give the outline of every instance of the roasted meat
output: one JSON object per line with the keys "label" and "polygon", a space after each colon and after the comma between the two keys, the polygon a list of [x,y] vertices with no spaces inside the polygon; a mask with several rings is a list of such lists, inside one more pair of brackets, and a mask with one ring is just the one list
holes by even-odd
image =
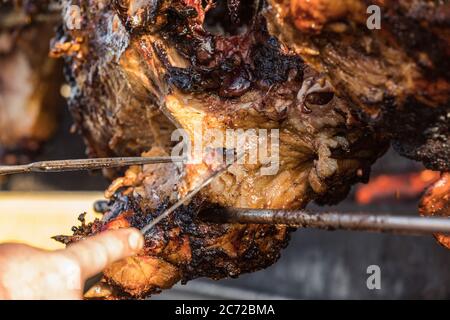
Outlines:
{"label": "roasted meat", "polygon": [[[430,169],[441,171],[450,171],[450,161],[449,127],[450,119],[450,3],[446,1],[416,0],[383,0],[377,1],[355,0],[269,0],[270,8],[264,12],[269,22],[269,30],[301,57],[320,71],[326,73],[330,81],[350,108],[355,111],[371,126],[389,133],[394,141],[394,147],[403,155],[422,162]],[[379,5],[381,29],[370,30],[366,24],[369,19],[377,11],[366,12],[370,5]]]}
{"label": "roasted meat", "polygon": [[59,13],[45,15],[47,7],[43,0],[38,7],[31,3],[20,1],[2,1],[0,5],[0,162],[9,163],[24,162],[37,151],[41,143],[49,138],[55,130],[57,122],[58,107],[64,103],[59,93],[63,79],[61,62],[48,57],[50,41],[54,34],[54,29],[60,18]]}
{"label": "roasted meat", "polygon": [[[244,272],[250,272],[269,266],[278,259],[281,249],[287,245],[289,230],[286,226],[234,225],[220,225],[201,222],[195,218],[201,208],[210,210],[209,205],[203,198],[197,198],[187,206],[181,208],[146,235],[145,249],[138,255],[116,263],[104,270],[104,279],[86,294],[86,298],[105,298],[110,299],[132,297],[145,297],[162,289],[167,289],[180,280],[184,282],[199,277],[209,277],[215,279],[226,277],[235,277]],[[98,220],[89,224],[84,223],[74,231],[74,236],[55,238],[67,244],[100,231],[131,226],[141,228],[158,216],[177,196],[177,190],[182,182],[182,173],[173,163],[130,168],[123,177],[115,181],[107,192],[110,196],[109,204],[103,206],[105,212],[102,221]],[[154,149],[145,155],[161,154],[160,150]]]}
{"label": "roasted meat", "polygon": [[[133,1],[95,2],[66,1],[65,6],[79,5],[82,24],[80,29],[67,30],[55,42],[53,54],[65,56],[69,65],[73,96],[69,102],[78,127],[88,144],[91,155],[136,155],[155,146],[167,147],[170,143],[169,134],[174,126],[185,129],[193,142],[196,131],[236,129],[278,129],[280,138],[280,169],[275,176],[261,176],[257,174],[263,163],[242,167],[215,183],[205,193],[214,203],[246,207],[299,207],[316,198],[326,202],[334,202],[345,196],[351,183],[366,178],[370,164],[385,151],[386,141],[383,135],[371,130],[356,118],[325,75],[320,73],[268,32],[266,20],[259,14],[255,16],[245,32],[237,35],[219,35],[211,33],[204,28],[206,10],[201,1],[161,1],[153,4]],[[188,179],[194,180],[199,167],[194,167],[189,170]],[[223,143],[215,142],[215,147],[224,147]]]}
{"label": "roasted meat", "polygon": [[[178,0],[149,2],[129,1],[63,1],[64,7],[74,10],[70,20],[79,13],[79,28],[65,27],[54,42],[52,55],[65,57],[72,90],[69,104],[79,130],[85,138],[91,155],[136,155],[156,147],[166,151],[171,144],[170,133],[176,127],[184,129],[192,143],[198,133],[204,133],[201,147],[236,148],[235,142],[230,145],[207,135],[211,128],[224,134],[230,129],[279,130],[279,157],[275,157],[277,169],[272,175],[262,175],[259,170],[268,164],[261,159],[254,163],[236,164],[204,190],[198,198],[160,225],[147,238],[146,248],[141,255],[113,265],[105,271],[103,283],[90,293],[90,297],[144,296],[169,287],[179,280],[185,281],[204,276],[216,279],[261,269],[275,262],[288,239],[288,229],[284,226],[240,225],[216,225],[197,221],[197,212],[219,206],[296,209],[304,207],[309,202],[334,203],[345,197],[352,183],[367,179],[370,166],[386,149],[388,141],[383,132],[376,132],[359,120],[324,73],[318,70],[268,31],[267,22],[258,7],[246,4],[255,14],[240,31],[211,32],[205,21],[212,4],[199,1]],[[208,164],[202,162],[181,168],[165,165],[130,168],[124,176],[115,180],[107,193],[110,203],[103,220],[76,228],[74,236],[57,238],[67,244],[105,229],[130,226],[140,227],[154,218],[167,206],[197,184],[209,169]],[[236,8],[230,13],[236,21],[243,10]],[[266,140],[276,139],[271,135]]]}
{"label": "roasted meat", "polygon": [[[170,136],[175,127],[159,109],[161,95],[153,90],[159,90],[160,83],[154,83],[159,77],[147,74],[154,69],[145,70],[145,66],[141,64],[143,57],[134,50],[128,49],[133,42],[130,34],[125,28],[114,8],[115,1],[63,1],[65,15],[64,27],[54,41],[51,55],[55,57],[64,56],[68,63],[67,74],[72,86],[71,96],[69,100],[69,106],[78,129],[82,134],[88,146],[88,156],[136,155],[149,150],[153,146],[159,146],[168,150],[171,145]],[[80,29],[76,28],[79,22]]]}

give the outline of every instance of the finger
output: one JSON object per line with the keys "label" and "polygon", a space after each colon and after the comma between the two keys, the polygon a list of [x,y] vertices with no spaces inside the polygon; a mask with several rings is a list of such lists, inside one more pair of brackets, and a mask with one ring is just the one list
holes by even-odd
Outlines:
{"label": "finger", "polygon": [[97,274],[107,267],[109,264],[132,255],[143,248],[144,243],[144,239],[141,233],[136,229],[120,229],[107,231],[81,241],[69,246],[65,251],[66,254],[76,259],[80,267],[83,279],[86,279]]}

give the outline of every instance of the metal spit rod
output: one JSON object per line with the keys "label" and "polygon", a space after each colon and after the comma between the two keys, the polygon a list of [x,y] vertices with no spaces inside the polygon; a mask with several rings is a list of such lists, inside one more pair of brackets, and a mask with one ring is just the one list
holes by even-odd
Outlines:
{"label": "metal spit rod", "polygon": [[163,157],[123,157],[101,158],[79,159],[44,161],[31,163],[23,165],[0,165],[0,176],[13,174],[35,172],[60,172],[67,171],[90,170],[128,166],[133,165],[138,165],[175,162],[182,162],[187,159],[183,157],[174,157],[167,156]]}
{"label": "metal spit rod", "polygon": [[[441,233],[450,234],[450,219],[430,217],[425,218],[376,214],[363,214],[341,213],[312,213],[307,211],[271,210],[254,210],[227,208],[223,209],[212,210],[203,218],[209,222],[230,223],[283,224],[305,228],[316,228],[330,230],[347,230],[381,232],[388,232],[400,234],[418,234]],[[53,172],[100,169],[136,165],[175,162],[182,162],[187,159],[183,157],[123,157],[119,158],[99,158],[46,161],[36,162],[24,165],[7,166],[0,166],[0,175],[34,172]],[[202,185],[192,193],[196,194],[204,185]],[[190,199],[181,199],[179,203],[183,203]],[[215,176],[208,180],[208,184]],[[180,206],[178,202],[175,207]]]}
{"label": "metal spit rod", "polygon": [[428,217],[395,216],[384,214],[375,214],[341,213],[336,212],[324,213],[313,213],[308,211],[300,210],[291,211],[287,210],[265,210],[249,209],[219,208],[221,209],[205,211],[201,215],[201,219],[211,222],[224,223],[243,223],[266,224],[283,224],[301,228],[313,228],[331,230],[365,231],[374,232],[384,232],[400,234],[420,235],[436,233],[450,234],[450,219],[446,218]]}

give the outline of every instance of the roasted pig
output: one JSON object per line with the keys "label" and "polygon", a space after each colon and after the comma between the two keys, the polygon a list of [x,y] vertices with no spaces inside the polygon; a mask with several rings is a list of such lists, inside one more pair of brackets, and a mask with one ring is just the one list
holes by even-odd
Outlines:
{"label": "roasted pig", "polygon": [[[179,281],[185,282],[198,277],[209,277],[215,279],[226,277],[236,277],[242,273],[254,271],[271,265],[278,259],[281,249],[287,245],[290,230],[285,226],[272,226],[228,224],[223,225],[200,222],[196,218],[200,209],[210,210],[211,203],[200,197],[178,210],[167,219],[159,224],[146,235],[145,249],[138,255],[113,264],[105,270],[103,280],[86,293],[86,298],[100,298],[111,299],[132,297],[143,298],[162,289],[167,289]],[[67,244],[104,230],[126,227],[142,228],[160,214],[178,196],[177,189],[181,188],[183,172],[172,163],[130,168],[123,177],[116,180],[107,191],[111,201],[104,207],[104,218],[87,225],[83,220],[85,216],[81,216],[82,226],[74,228],[74,235],[69,237],[63,236],[55,238]],[[161,155],[162,149],[154,148],[145,155]]]}
{"label": "roasted pig", "polygon": [[[154,233],[148,235],[146,248],[140,256],[115,264],[106,270],[101,293],[91,289],[90,297],[144,296],[173,285],[176,281],[205,276],[216,279],[261,269],[275,262],[289,237],[286,226],[236,225],[216,225],[199,222],[195,219],[200,209],[218,205],[258,208],[301,208],[314,199],[322,203],[334,203],[346,195],[352,183],[366,179],[370,166],[386,149],[388,139],[360,122],[325,76],[268,32],[266,20],[255,7],[249,6],[256,13],[244,32],[234,35],[212,33],[204,27],[208,6],[203,6],[202,1],[163,1],[156,3],[120,1],[66,1],[65,7],[79,6],[80,28],[66,28],[55,41],[52,54],[66,56],[73,93],[69,103],[79,129],[88,144],[91,155],[135,155],[157,146],[166,151],[170,143],[168,133],[175,127],[184,128],[191,139],[195,140],[196,131],[236,129],[279,129],[279,157],[277,174],[263,176],[258,173],[264,163],[234,165],[230,170],[215,181],[191,204],[157,227]],[[128,169],[125,176],[114,181],[108,193],[110,206],[103,220],[76,229],[74,236],[57,238],[68,243],[108,228],[132,226],[140,227],[161,212],[161,207],[172,202],[197,183],[208,169],[201,163],[186,166],[179,175],[175,166],[162,165]],[[215,141],[214,147],[226,147],[223,143]]]}
{"label": "roasted pig", "polygon": [[[361,27],[361,7],[365,1],[343,1],[341,5],[327,1],[231,1],[227,4],[196,0],[150,1],[124,0],[63,0],[65,24],[54,41],[51,55],[64,57],[68,79],[72,88],[69,105],[79,131],[86,141],[90,156],[167,154],[172,144],[171,133],[176,128],[182,128],[192,142],[200,132],[206,136],[201,146],[228,149],[230,145],[207,135],[211,129],[225,134],[229,129],[254,130],[278,130],[279,142],[276,173],[269,175],[259,174],[268,164],[260,159],[255,163],[237,163],[205,189],[196,199],[160,224],[146,236],[146,247],[140,255],[114,264],[105,271],[103,280],[86,295],[91,298],[143,297],[169,287],[179,280],[185,281],[198,277],[222,278],[260,269],[274,263],[288,240],[289,230],[284,226],[224,224],[218,225],[197,221],[199,210],[214,210],[215,206],[293,209],[301,208],[314,200],[322,204],[335,203],[344,198],[353,183],[366,180],[372,163],[384,153],[391,139],[395,140],[404,154],[425,162],[427,166],[441,170],[448,170],[448,97],[446,35],[434,32],[433,26],[448,23],[445,12],[438,18],[433,6],[426,10],[430,15],[414,17],[430,21],[429,29],[418,30],[416,34],[444,38],[420,54],[416,47],[408,47],[389,32],[369,31]],[[106,194],[109,199],[103,219],[74,228],[74,235],[56,238],[68,244],[106,229],[132,226],[142,227],[199,182],[208,170],[208,163],[201,162],[180,168],[171,164],[133,167],[114,181]],[[389,16],[398,26],[413,13],[389,0],[379,4],[389,9]],[[439,9],[446,8],[445,4],[436,3]],[[318,17],[318,22],[307,22]]]}

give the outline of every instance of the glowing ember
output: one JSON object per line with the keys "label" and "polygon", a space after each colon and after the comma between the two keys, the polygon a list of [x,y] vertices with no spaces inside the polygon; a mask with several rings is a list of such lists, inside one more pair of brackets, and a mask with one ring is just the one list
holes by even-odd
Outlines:
{"label": "glowing ember", "polygon": [[378,201],[388,199],[412,199],[416,198],[422,194],[426,188],[439,179],[441,173],[428,170],[423,170],[425,171],[405,174],[387,175],[381,175],[375,178],[366,185],[358,186],[356,193],[356,200],[358,203],[366,205]]}

